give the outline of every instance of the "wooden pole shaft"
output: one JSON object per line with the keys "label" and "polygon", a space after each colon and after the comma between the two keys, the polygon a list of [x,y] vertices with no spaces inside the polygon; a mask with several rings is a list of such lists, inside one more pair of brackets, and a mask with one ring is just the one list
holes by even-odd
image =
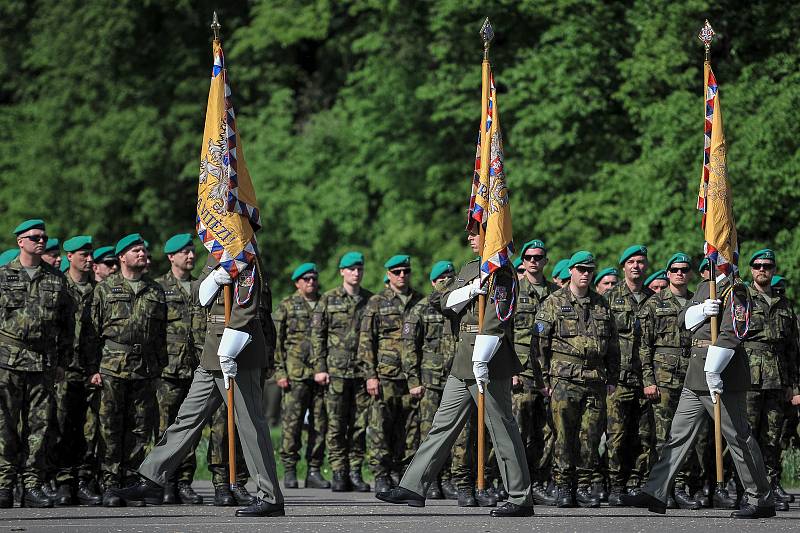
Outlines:
{"label": "wooden pole shaft", "polygon": [[[232,378],[229,383],[229,387],[227,391],[227,419],[228,441],[229,484],[232,488],[236,485],[236,459],[235,436],[234,407],[234,390],[235,382]],[[229,324],[232,306],[232,285],[225,285],[224,290],[225,325]]]}
{"label": "wooden pole shaft", "polygon": [[[716,474],[717,486],[724,484],[724,474],[722,456],[723,449],[722,442],[721,419],[721,397],[718,393],[714,407],[714,422],[715,444]],[[717,299],[716,275],[716,271],[714,262],[710,260],[710,299]],[[717,316],[711,317],[711,340],[712,344],[716,342],[719,330],[719,320]]]}

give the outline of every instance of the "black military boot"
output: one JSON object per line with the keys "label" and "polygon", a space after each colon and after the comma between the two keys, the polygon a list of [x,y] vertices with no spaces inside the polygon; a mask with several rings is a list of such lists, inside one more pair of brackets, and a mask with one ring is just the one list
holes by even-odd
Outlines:
{"label": "black military boot", "polygon": [[124,501],[112,491],[117,487],[113,486],[108,486],[104,492],[102,499],[102,505],[105,507],[120,507],[124,506]]}
{"label": "black military boot", "polygon": [[58,486],[56,493],[55,505],[60,506],[71,506],[75,504],[75,501],[73,497],[71,484],[67,483],[63,483]]}
{"label": "black military boot", "polygon": [[13,489],[9,488],[0,488],[0,508],[12,508],[14,503],[14,498]]}
{"label": "black military boot", "polygon": [[556,491],[556,503],[557,507],[562,508],[572,508],[577,507],[574,495],[572,489],[567,487],[559,486]]}
{"label": "black military boot", "polygon": [[667,509],[677,509],[679,508],[678,504],[672,494],[668,495],[667,504]]}
{"label": "black military boot", "polygon": [[592,495],[590,489],[587,487],[582,487],[577,489],[576,494],[576,500],[580,507],[587,508],[596,508],[600,506],[600,499]]}
{"label": "black military boot", "polygon": [[390,478],[392,483],[392,487],[398,487],[400,483],[401,479],[402,476],[397,472],[393,472],[390,474]]}
{"label": "black military boot", "polygon": [[[774,507],[776,511],[789,511],[789,504],[781,499],[776,495],[774,495],[773,498],[774,503]],[[739,508],[741,509],[742,505],[740,504]]]}
{"label": "black military boot", "polygon": [[711,508],[711,502],[709,496],[704,494],[702,489],[695,491],[693,499],[697,500],[701,505],[701,507],[706,508]]}
{"label": "black military boot", "polygon": [[784,502],[789,503],[794,503],[795,499],[794,495],[787,493],[783,488],[779,482],[776,481],[772,483],[773,492],[776,496],[776,502],[778,498],[779,499]]}
{"label": "black military boot", "polygon": [[186,504],[199,505],[203,503],[203,498],[198,494],[194,491],[190,483],[184,482],[179,482],[177,488],[178,496],[181,503]]}
{"label": "black military boot", "polygon": [[426,493],[426,499],[431,499],[438,500],[445,499],[440,488],[437,483],[432,483],[429,487]]}
{"label": "black military boot", "polygon": [[498,484],[496,492],[498,501],[505,501],[508,499],[509,495],[504,485],[501,480]]}
{"label": "black military boot", "polygon": [[54,505],[56,504],[57,500],[57,492],[53,488],[50,482],[48,481],[42,483],[41,487],[41,491],[49,498]]}
{"label": "black military boot", "polygon": [[180,503],[177,491],[177,485],[172,482],[167,482],[163,488],[163,494],[162,503],[169,505],[175,505]]}
{"label": "black military boot", "polygon": [[608,492],[603,482],[591,482],[591,494],[602,502],[608,500]]}
{"label": "black military boot", "polygon": [[453,484],[451,480],[444,480],[441,484],[442,493],[444,498],[450,500],[458,500],[458,490]]}
{"label": "black military boot", "polygon": [[466,487],[461,487],[457,489],[458,491],[458,507],[477,507],[478,505],[474,493],[473,489]]}
{"label": "black military boot", "polygon": [[697,510],[701,509],[702,505],[701,502],[693,498],[686,492],[685,488],[681,489],[674,489],[674,500],[677,505],[680,509]]}
{"label": "black military boot", "polygon": [[329,489],[331,486],[330,482],[324,479],[319,469],[315,468],[316,469],[309,469],[305,481],[305,488]]}
{"label": "black military boot", "polygon": [[284,476],[284,489],[295,489],[299,487],[298,482],[296,475],[296,471],[286,469]]}
{"label": "black military boot", "polygon": [[475,490],[475,499],[480,507],[497,507],[497,498],[495,494],[486,489],[481,490]]}
{"label": "black military boot", "polygon": [[738,507],[736,499],[730,497],[727,488],[719,487],[714,490],[712,498],[714,508],[723,509],[735,509]]}
{"label": "black military boot", "polygon": [[556,504],[556,498],[550,495],[547,491],[545,487],[538,483],[532,484],[532,494],[533,500],[536,505],[540,505],[553,506]]}
{"label": "black military boot", "polygon": [[350,492],[353,488],[351,483],[347,472],[343,471],[335,471],[333,474],[333,480],[332,478],[331,488],[332,492]]}
{"label": "black military boot", "polygon": [[76,493],[79,504],[83,505],[96,506],[102,505],[104,498],[94,490],[90,481],[84,480],[79,480]]}
{"label": "black military boot", "polygon": [[382,492],[388,492],[392,488],[392,484],[391,479],[387,476],[384,475],[376,477],[375,482],[375,493]]}
{"label": "black military boot", "polygon": [[214,487],[215,491],[214,504],[216,506],[234,506],[238,504],[232,493],[228,484],[226,482],[225,484],[215,485]]}
{"label": "black military boot", "polygon": [[371,492],[371,486],[363,480],[362,475],[360,470],[361,469],[350,471],[350,481],[352,485],[353,490],[360,492]]}
{"label": "black military boot", "polygon": [[622,499],[622,492],[621,488],[617,487],[612,487],[609,493],[608,502],[609,506],[615,507],[619,507],[624,506]]}
{"label": "black military boot", "polygon": [[246,489],[245,482],[239,481],[232,487],[231,491],[235,499],[237,504],[245,506],[249,506],[254,505],[257,501],[257,497],[253,495]]}
{"label": "black military boot", "polygon": [[21,502],[21,507],[36,508],[50,508],[54,506],[53,502],[44,492],[41,487],[24,488],[24,495]]}

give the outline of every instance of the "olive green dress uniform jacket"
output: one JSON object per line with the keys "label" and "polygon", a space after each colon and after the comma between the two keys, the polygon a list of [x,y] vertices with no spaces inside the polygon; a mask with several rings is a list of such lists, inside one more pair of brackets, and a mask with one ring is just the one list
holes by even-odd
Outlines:
{"label": "olive green dress uniform jacket", "polygon": [[194,329],[199,317],[204,321],[206,312],[192,299],[191,290],[187,292],[171,270],[155,280],[164,290],[167,309],[166,342],[168,361],[160,376],[171,379],[191,379],[195,369],[199,363],[199,358],[194,337]]}
{"label": "olive green dress uniform jacket", "polygon": [[363,377],[361,366],[357,358],[360,328],[364,312],[368,301],[374,294],[361,287],[356,295],[350,296],[342,285],[324,293],[319,302],[312,318],[312,359],[311,364],[315,372],[326,372],[335,377],[350,379]]}
{"label": "olive green dress uniform jacket", "polygon": [[73,316],[65,278],[58,270],[43,262],[36,269],[31,279],[18,258],[0,268],[0,367],[18,371],[39,372],[59,366],[64,367],[71,358],[74,331]]}
{"label": "olive green dress uniform jacket", "polygon": [[[678,318],[684,308],[677,298],[668,288],[648,299],[645,310],[646,314],[643,322],[642,357],[642,374],[644,387],[655,385],[672,389],[681,389],[683,385],[691,356],[691,333]],[[687,294],[687,301],[692,300],[693,294],[690,290]]]}

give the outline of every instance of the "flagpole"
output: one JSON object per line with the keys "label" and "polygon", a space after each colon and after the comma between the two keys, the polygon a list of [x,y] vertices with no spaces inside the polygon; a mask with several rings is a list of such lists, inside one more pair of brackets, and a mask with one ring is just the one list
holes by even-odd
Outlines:
{"label": "flagpole", "polygon": [[[721,396],[715,392],[717,397],[714,406],[715,457],[716,461],[716,478],[717,488],[724,488],[724,475],[722,455],[721,408]],[[703,43],[705,51],[704,58],[704,117],[706,112],[705,108],[708,91],[708,78],[710,70],[711,54],[711,48],[714,32],[709,22],[706,19],[704,25],[701,29],[698,37]],[[709,297],[713,300],[717,300],[716,271],[716,259],[709,257],[710,276],[709,283]],[[716,342],[719,330],[719,319],[716,315],[711,317],[711,341],[712,345]]]}

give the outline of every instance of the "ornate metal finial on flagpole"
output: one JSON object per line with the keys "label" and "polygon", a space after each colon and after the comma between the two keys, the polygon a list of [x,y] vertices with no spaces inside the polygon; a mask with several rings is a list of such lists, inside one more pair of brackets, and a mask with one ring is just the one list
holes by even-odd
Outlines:
{"label": "ornate metal finial on flagpole", "polygon": [[483,23],[480,32],[481,37],[483,41],[484,47],[484,60],[488,60],[488,56],[490,44],[494,36],[494,32],[491,24],[488,17],[487,17]]}
{"label": "ornate metal finial on flagpole", "polygon": [[711,46],[715,33],[708,20],[706,18],[705,22],[698,35],[698,37],[704,45],[705,49],[705,61],[710,61],[710,56]]}
{"label": "ornate metal finial on flagpole", "polygon": [[211,23],[210,27],[214,34],[214,40],[219,42],[219,33],[222,27],[218,20],[218,16],[215,10],[213,13],[212,25]]}

